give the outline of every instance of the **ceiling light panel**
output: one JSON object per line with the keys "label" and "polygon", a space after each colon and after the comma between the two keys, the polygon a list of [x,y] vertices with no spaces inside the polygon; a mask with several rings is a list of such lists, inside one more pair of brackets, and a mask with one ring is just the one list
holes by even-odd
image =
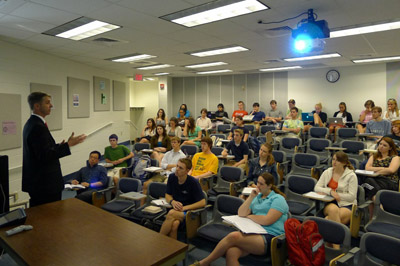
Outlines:
{"label": "ceiling light panel", "polygon": [[166,72],[162,72],[160,73],[154,73],[155,76],[159,76],[167,75],[171,74]]}
{"label": "ceiling light panel", "polygon": [[218,55],[232,53],[240,52],[244,51],[248,51],[249,49],[239,46],[230,46],[232,47],[216,48],[210,50],[206,50],[194,52],[190,52],[189,54],[193,56],[202,57]]}
{"label": "ceiling light panel", "polygon": [[106,22],[95,20],[86,17],[82,17],[77,19],[49,30],[42,33],[44,34],[78,41],[87,38],[107,32],[116,29],[121,28],[121,26],[110,24]]}
{"label": "ceiling light panel", "polygon": [[114,62],[130,62],[135,61],[148,59],[153,58],[157,57],[156,56],[145,54],[130,54],[132,55],[127,55],[113,58],[107,59],[105,60],[110,60]]}
{"label": "ceiling light panel", "polygon": [[163,19],[188,27],[192,27],[213,22],[230,18],[263,10],[269,9],[269,7],[260,2],[256,0],[218,0],[206,4],[194,7],[161,17]]}
{"label": "ceiling light panel", "polygon": [[210,74],[221,73],[232,72],[232,70],[226,69],[222,70],[218,70],[210,71],[198,72],[195,74]]}
{"label": "ceiling light panel", "polygon": [[352,60],[353,63],[368,63],[375,62],[392,61],[396,61],[400,60],[400,56],[394,56],[392,57],[386,57],[376,58],[360,59],[356,60]]}
{"label": "ceiling light panel", "polygon": [[207,63],[192,65],[184,66],[187,68],[200,68],[209,67],[216,66],[225,65],[228,63],[222,62],[209,62],[211,63]]}
{"label": "ceiling light panel", "polygon": [[160,65],[155,65],[143,67],[138,68],[136,69],[143,70],[159,69],[164,68],[172,67],[175,65],[163,64],[158,64]]}
{"label": "ceiling light panel", "polygon": [[330,32],[330,38],[343,37],[362,34],[385,31],[391,30],[400,29],[400,21],[397,21],[393,22],[382,23],[374,25],[361,26],[353,28],[343,29],[334,30]]}
{"label": "ceiling light panel", "polygon": [[259,71],[267,72],[272,71],[280,71],[287,70],[300,69],[303,67],[299,66],[290,66],[286,67],[281,67],[273,68],[259,69]]}
{"label": "ceiling light panel", "polygon": [[282,59],[288,62],[301,61],[313,60],[322,59],[326,59],[330,58],[341,57],[341,55],[337,53],[333,53],[329,54],[317,55],[312,56],[300,57],[292,58]]}

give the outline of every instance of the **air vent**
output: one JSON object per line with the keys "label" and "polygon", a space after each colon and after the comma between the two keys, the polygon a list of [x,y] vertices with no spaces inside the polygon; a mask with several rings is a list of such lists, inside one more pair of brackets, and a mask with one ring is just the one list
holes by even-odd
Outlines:
{"label": "air vent", "polygon": [[262,63],[267,64],[282,62],[281,60],[273,59],[269,60],[267,60]]}
{"label": "air vent", "polygon": [[98,42],[114,43],[121,42],[118,40],[107,38],[103,38],[105,37],[101,38],[93,39],[93,41]]}
{"label": "air vent", "polygon": [[258,30],[255,32],[265,37],[270,38],[275,38],[285,36],[291,34],[292,29],[291,28],[287,26],[282,26],[284,27],[279,27],[270,29],[266,29]]}

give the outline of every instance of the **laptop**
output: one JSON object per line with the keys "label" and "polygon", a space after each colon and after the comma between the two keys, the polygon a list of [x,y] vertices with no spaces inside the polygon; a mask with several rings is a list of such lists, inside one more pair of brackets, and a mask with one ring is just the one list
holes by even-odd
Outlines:
{"label": "laptop", "polygon": [[328,118],[328,124],[330,125],[334,124],[341,125],[345,124],[343,122],[343,118],[339,117],[330,117],[332,118]]}
{"label": "laptop", "polygon": [[303,111],[302,116],[302,121],[305,122],[313,122],[314,120],[313,114],[311,113],[304,113]]}

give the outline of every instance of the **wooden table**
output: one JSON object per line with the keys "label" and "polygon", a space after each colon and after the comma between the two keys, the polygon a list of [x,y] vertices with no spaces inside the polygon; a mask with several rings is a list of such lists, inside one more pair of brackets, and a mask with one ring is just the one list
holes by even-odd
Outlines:
{"label": "wooden table", "polygon": [[26,210],[27,216],[26,225],[33,225],[33,230],[27,231],[8,237],[4,234],[10,227],[0,228],[0,244],[19,265],[113,265],[173,265],[184,259],[187,245],[107,212],[74,198],[33,207]]}

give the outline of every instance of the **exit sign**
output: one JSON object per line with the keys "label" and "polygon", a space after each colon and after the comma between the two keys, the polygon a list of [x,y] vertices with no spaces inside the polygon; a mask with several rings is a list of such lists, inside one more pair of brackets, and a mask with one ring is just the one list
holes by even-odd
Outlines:
{"label": "exit sign", "polygon": [[143,81],[143,75],[141,74],[135,74],[135,76],[134,80],[139,81]]}

